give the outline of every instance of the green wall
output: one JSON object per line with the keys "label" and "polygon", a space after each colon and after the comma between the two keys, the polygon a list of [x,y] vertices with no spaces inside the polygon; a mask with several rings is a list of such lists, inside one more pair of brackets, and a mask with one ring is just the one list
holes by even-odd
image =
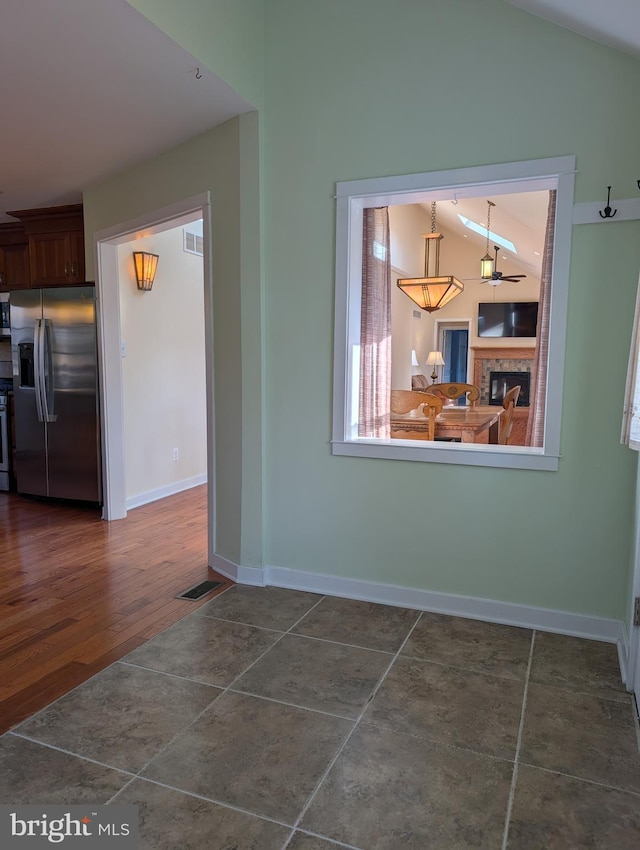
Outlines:
{"label": "green wall", "polygon": [[[91,228],[103,227],[209,187],[214,194],[215,332],[218,481],[219,553],[247,566],[265,564],[624,619],[632,534],[636,455],[619,444],[622,399],[640,257],[637,222],[610,222],[573,228],[560,470],[552,473],[333,457],[331,451],[335,220],[335,182],[571,154],[577,155],[576,201],[605,200],[609,183],[615,197],[636,197],[640,113],[635,108],[640,81],[638,61],[547,23],[498,0],[322,0],[191,0],[179,6],[167,0],[134,0],[133,5],[260,108],[260,148],[257,115],[245,116],[86,194],[85,208]],[[261,291],[260,252],[265,264]]]}
{"label": "green wall", "polygon": [[[84,192],[85,231],[88,245],[93,244],[94,233],[209,190],[212,204],[213,317],[215,408],[217,553],[237,563],[259,566],[262,547],[262,482],[260,457],[262,425],[260,372],[255,368],[261,357],[260,237],[256,207],[259,196],[258,175],[258,113],[246,113],[168,152]],[[105,285],[116,285],[117,281],[104,281]]]}
{"label": "green wall", "polygon": [[261,108],[263,100],[263,0],[157,0],[127,0],[130,4],[231,86],[255,106]]}
{"label": "green wall", "polygon": [[640,62],[529,15],[498,0],[450,0],[426,3],[418,0],[325,0],[321,3],[271,0],[266,4],[264,146],[266,285],[266,348],[265,559],[267,564],[623,619],[630,551],[636,457],[618,444],[626,364],[640,257],[637,222],[574,227],[572,253],[560,471],[549,473],[333,457],[330,448],[333,332],[335,181],[577,154],[576,202],[606,199],[606,185],[614,185],[614,197],[635,197],[638,166]]}

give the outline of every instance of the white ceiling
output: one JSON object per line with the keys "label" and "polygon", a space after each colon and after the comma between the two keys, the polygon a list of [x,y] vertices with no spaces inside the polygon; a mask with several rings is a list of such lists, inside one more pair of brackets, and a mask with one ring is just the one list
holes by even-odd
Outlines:
{"label": "white ceiling", "polygon": [[[0,221],[11,221],[5,211],[81,201],[82,189],[217,125],[252,107],[226,84],[200,64],[201,79],[195,79],[199,62],[123,0],[1,0],[0,49],[0,98],[2,121],[0,136]],[[508,0],[513,5],[640,57],[640,0]]]}
{"label": "white ceiling", "polygon": [[[532,191],[474,197],[464,197],[438,201],[436,209],[438,230],[455,233],[458,237],[466,239],[478,249],[478,260],[486,253],[487,246],[486,229],[488,206],[487,201],[491,200],[496,205],[491,208],[491,231],[512,241],[516,249],[516,254],[501,248],[498,255],[498,268],[505,274],[524,273],[539,279],[541,268],[549,200],[549,191]],[[478,233],[462,224],[459,215],[483,227],[483,233]],[[494,240],[489,240],[489,254],[494,255]],[[430,205],[423,205],[426,212],[430,215]]]}
{"label": "white ceiling", "polygon": [[509,3],[546,20],[564,27],[588,38],[640,58],[640,0],[505,0]]}
{"label": "white ceiling", "polygon": [[0,221],[15,221],[4,214],[8,210],[80,202],[83,188],[174,146],[251,108],[238,94],[201,64],[197,80],[198,61],[122,0],[1,0],[0,49],[0,97],[2,124],[0,135]]}

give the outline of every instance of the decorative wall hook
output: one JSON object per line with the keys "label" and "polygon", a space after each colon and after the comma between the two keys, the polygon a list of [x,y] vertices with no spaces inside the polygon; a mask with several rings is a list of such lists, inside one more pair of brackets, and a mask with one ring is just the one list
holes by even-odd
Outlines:
{"label": "decorative wall hook", "polygon": [[[611,186],[608,186],[608,195],[607,204],[604,209],[604,211],[600,210],[599,212],[600,216],[604,219],[608,218],[612,218],[617,214],[617,209],[612,211],[610,204],[610,196]],[[639,189],[640,187],[640,181],[639,183]]]}
{"label": "decorative wall hook", "polygon": [[199,66],[196,70],[195,74],[195,78],[197,79],[201,79],[203,75],[202,74],[200,71],[200,70]]}
{"label": "decorative wall hook", "polygon": [[640,179],[639,179],[635,182],[637,182],[638,189],[640,190]]}

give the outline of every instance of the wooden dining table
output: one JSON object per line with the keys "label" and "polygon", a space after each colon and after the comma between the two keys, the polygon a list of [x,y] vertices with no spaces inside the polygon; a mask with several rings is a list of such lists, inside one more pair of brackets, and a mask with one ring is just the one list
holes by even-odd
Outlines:
{"label": "wooden dining table", "polygon": [[[505,412],[502,406],[485,405],[467,406],[445,405],[436,417],[435,424],[435,436],[458,439],[464,443],[485,442],[498,444],[499,417]],[[428,439],[428,419],[419,408],[404,414],[392,413],[391,420],[392,437],[402,439]]]}

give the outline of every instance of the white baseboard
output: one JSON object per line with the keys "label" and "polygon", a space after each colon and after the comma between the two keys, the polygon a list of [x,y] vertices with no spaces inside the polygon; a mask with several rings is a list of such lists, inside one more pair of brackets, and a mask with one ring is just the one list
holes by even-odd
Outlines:
{"label": "white baseboard", "polygon": [[226,577],[240,584],[256,586],[265,586],[264,578],[265,572],[262,568],[250,567],[239,565],[220,555],[214,554],[212,563],[209,566]]}
{"label": "white baseboard", "polygon": [[263,569],[239,566],[217,555],[213,568],[240,584],[259,586],[273,586],[310,592],[457,616],[607,642],[616,643],[623,682],[627,681],[628,641],[624,622],[617,620],[494,600],[425,590],[272,566],[267,566]]}
{"label": "white baseboard", "polygon": [[162,499],[166,497],[203,484],[207,483],[207,475],[205,474],[178,481],[160,488],[133,496],[126,499],[126,509],[129,510]]}
{"label": "white baseboard", "polygon": [[266,567],[267,579],[266,584],[421,610],[471,618],[610,642],[624,641],[624,629],[621,621],[475,597],[470,597],[314,573],[279,567]]}

